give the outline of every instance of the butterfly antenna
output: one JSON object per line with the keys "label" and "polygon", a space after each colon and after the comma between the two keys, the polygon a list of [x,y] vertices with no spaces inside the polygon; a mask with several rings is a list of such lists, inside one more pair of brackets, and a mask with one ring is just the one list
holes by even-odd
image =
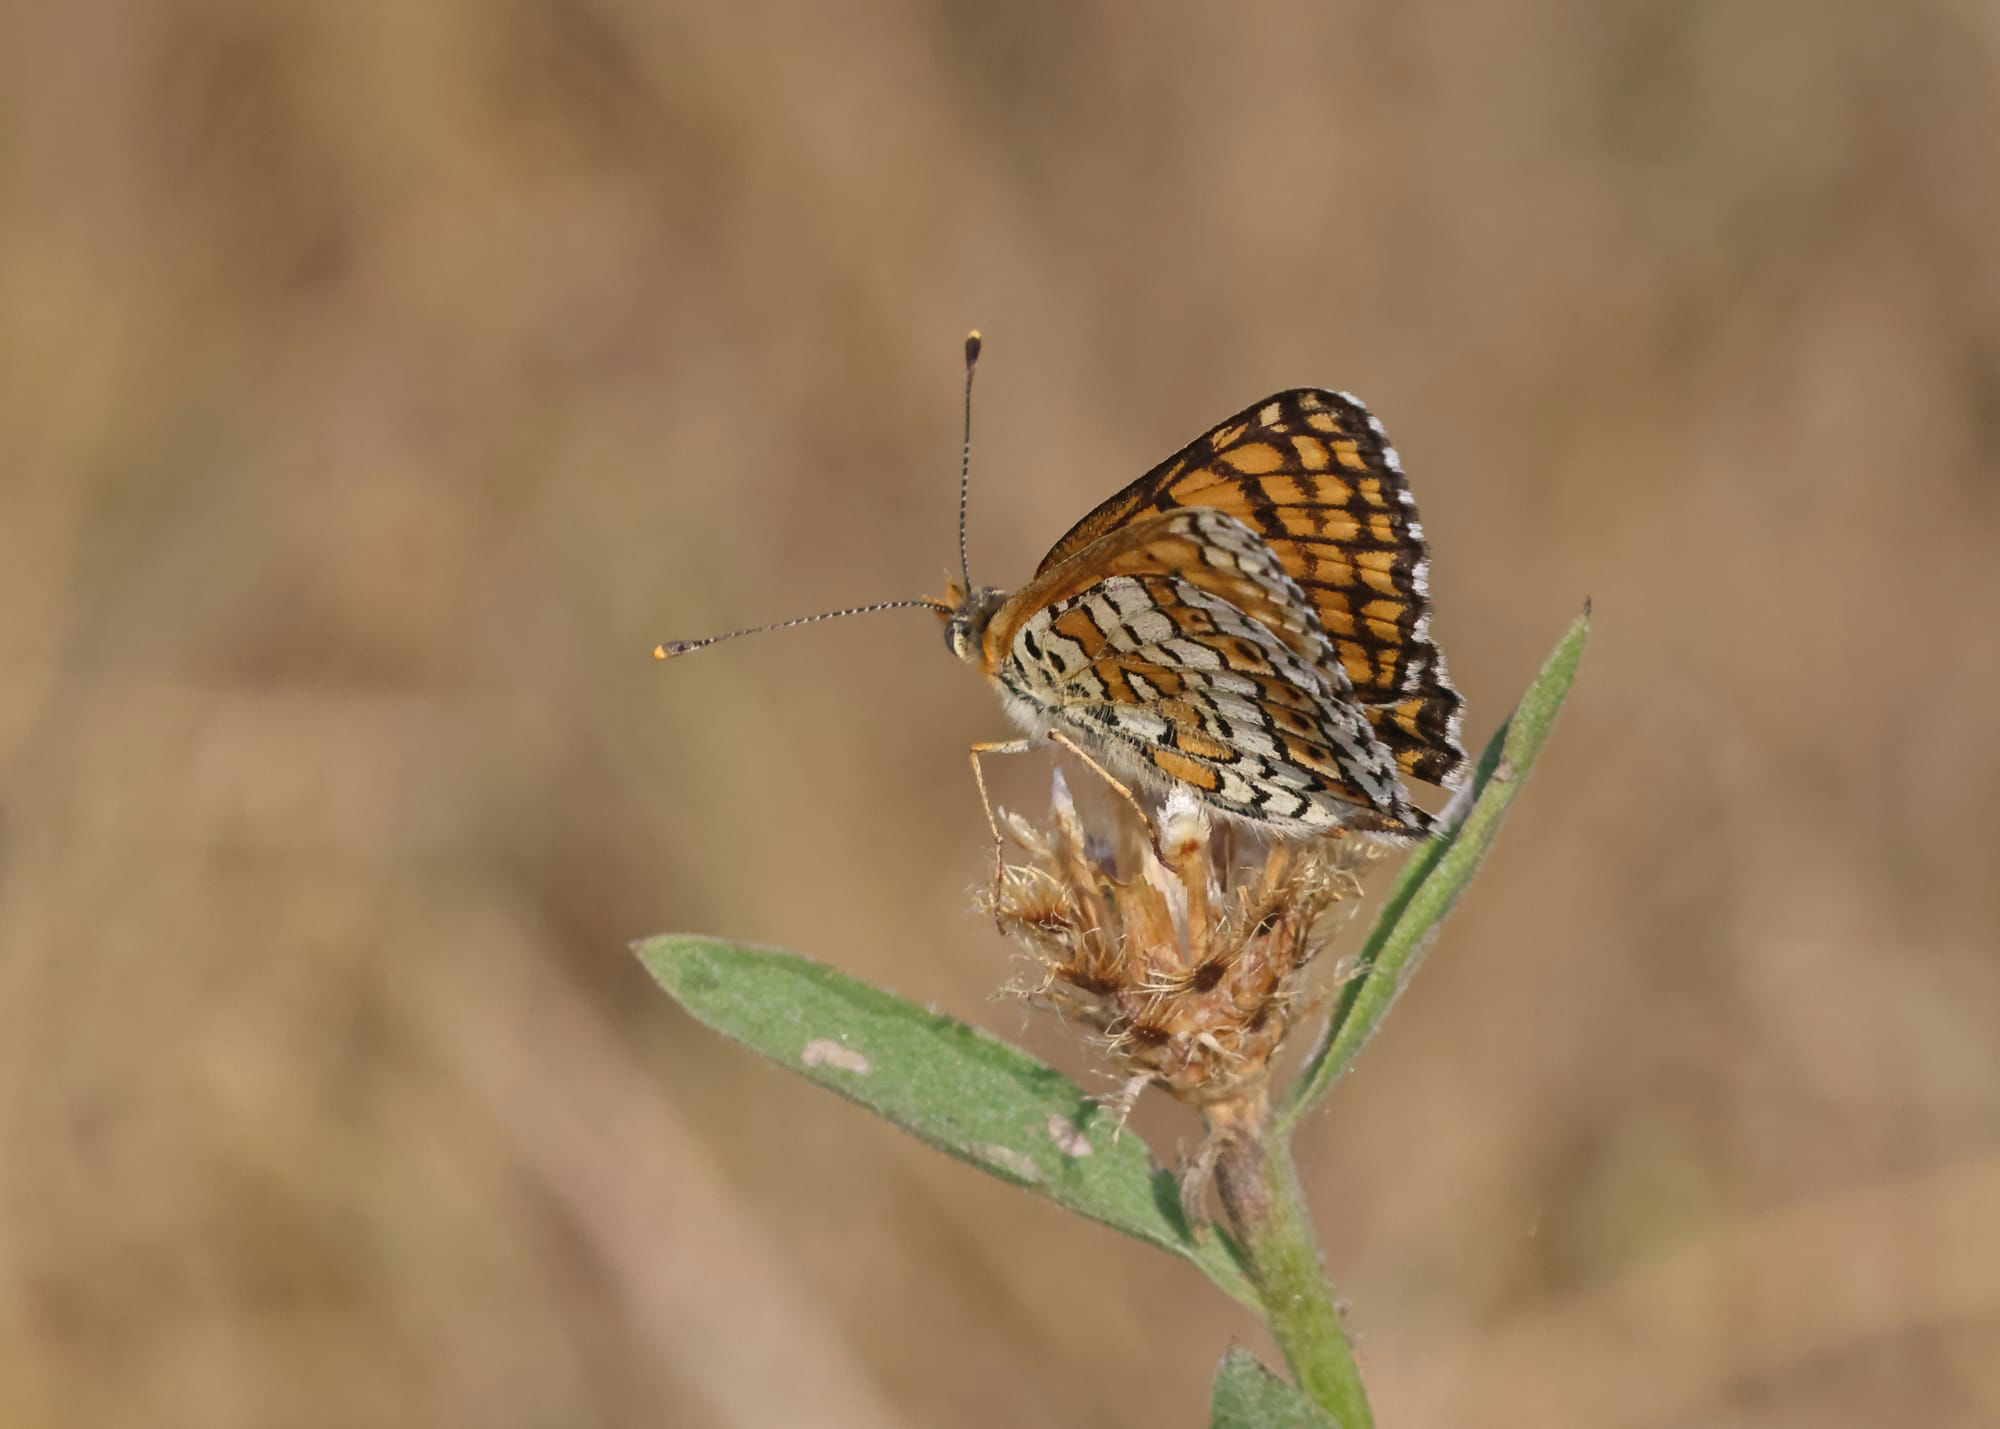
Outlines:
{"label": "butterfly antenna", "polygon": [[971,426],[971,399],[973,379],[977,361],[982,349],[982,336],[975,328],[965,339],[965,368],[964,407],[959,524],[959,542],[961,559],[962,591],[968,598],[972,592],[967,544],[967,522],[969,498],[969,477]]}
{"label": "butterfly antenna", "polygon": [[795,618],[772,624],[743,629],[698,639],[666,641],[654,646],[653,657],[657,660],[666,660],[719,643],[750,635],[789,628],[847,616],[901,608],[927,608],[949,615],[953,608],[943,602],[927,599],[909,599],[870,604]]}

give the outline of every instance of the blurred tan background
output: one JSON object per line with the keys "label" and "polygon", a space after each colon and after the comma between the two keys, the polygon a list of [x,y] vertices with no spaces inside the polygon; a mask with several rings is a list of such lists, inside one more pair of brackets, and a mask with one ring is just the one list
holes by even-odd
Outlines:
{"label": "blurred tan background", "polygon": [[[2000,9],[1965,3],[1075,5],[675,5],[616,0],[88,0],[0,10],[0,1416],[5,1426],[1136,1425],[1199,1423],[1213,1362],[1257,1327],[1187,1268],[947,1161],[695,1027],[647,983],[625,944],[661,928],[722,932],[803,950],[1088,1069],[1056,1031],[995,1000],[1010,953],[967,906],[985,849],[962,749],[1007,727],[921,611],[820,626],[657,667],[653,641],[939,587],[952,565],[960,335],[985,328],[970,539],[975,575],[1012,584],[1085,509],[1222,415],[1283,385],[1343,385],[1367,397],[1402,448],[1434,540],[1437,622],[1482,741],[1587,593],[1599,617],[1576,697],[1496,856],[1380,1041],[1303,1138],[1304,1171],[1385,1426],[2000,1425],[2000,1038],[1993,620],[2000,614]],[[1040,804],[1047,760],[995,768],[1003,800]],[[1137,1124],[1170,1157],[1193,1124],[1150,1106]]]}

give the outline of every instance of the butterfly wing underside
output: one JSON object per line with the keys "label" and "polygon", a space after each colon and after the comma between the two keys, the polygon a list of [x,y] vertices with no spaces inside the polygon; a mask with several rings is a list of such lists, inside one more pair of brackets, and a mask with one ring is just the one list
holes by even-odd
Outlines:
{"label": "butterfly wing underside", "polygon": [[1053,547],[1036,572],[1039,581],[1120,528],[1179,509],[1205,508],[1233,515],[1265,543],[1312,605],[1354,699],[1404,775],[1448,785],[1460,777],[1467,761],[1457,735],[1462,701],[1429,634],[1428,552],[1407,479],[1380,425],[1361,403],[1344,393],[1302,388],[1275,395],[1227,419],[1090,512]]}
{"label": "butterfly wing underside", "polygon": [[1427,816],[1408,801],[1393,753],[1376,737],[1310,601],[1255,532],[1226,513],[1191,507],[1123,525],[1093,545],[1087,556],[1039,578],[1006,603],[988,627],[985,650],[988,673],[1055,723],[1080,728],[1127,770],[1182,782],[1223,811],[1288,834],[1325,834],[1342,827],[1414,834],[1428,827]]}

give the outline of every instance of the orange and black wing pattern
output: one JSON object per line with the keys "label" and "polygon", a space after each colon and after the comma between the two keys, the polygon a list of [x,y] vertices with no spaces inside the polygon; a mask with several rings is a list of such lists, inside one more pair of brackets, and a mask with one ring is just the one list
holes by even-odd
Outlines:
{"label": "orange and black wing pattern", "polygon": [[1405,836],[1428,832],[1430,817],[1409,801],[1393,757],[1355,702],[1309,600],[1280,567],[1275,552],[1244,523],[1218,510],[1190,508],[1127,523],[1092,545],[1087,556],[1057,567],[1016,593],[995,613],[984,635],[982,667],[1010,696],[1087,739],[1121,773],[1179,783],[1214,808],[1282,835],[1322,837],[1348,828]]}
{"label": "orange and black wing pattern", "polygon": [[1441,653],[1429,635],[1428,550],[1407,479],[1381,426],[1361,403],[1345,393],[1299,388],[1269,397],[1219,424],[1092,511],[1057,542],[1038,568],[1037,577],[1050,572],[1121,526],[1161,513],[1192,507],[1217,509],[1240,520],[1261,538],[1314,605],[1357,702],[1404,775],[1435,784],[1455,783],[1467,763],[1457,735],[1463,699],[1450,682]]}

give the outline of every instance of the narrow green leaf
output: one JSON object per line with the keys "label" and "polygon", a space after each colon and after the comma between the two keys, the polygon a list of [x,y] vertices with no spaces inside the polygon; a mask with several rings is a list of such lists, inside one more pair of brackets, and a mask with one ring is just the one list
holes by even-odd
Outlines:
{"label": "narrow green leaf", "polygon": [[1289,1383],[1261,1364],[1253,1355],[1238,1346],[1229,1349],[1215,1376],[1211,1401],[1211,1429],[1341,1429],[1336,1420]]}
{"label": "narrow green leaf", "polygon": [[1287,1131],[1334,1084],[1376,1029],[1416,969],[1440,925],[1478,869],[1543,746],[1571,684],[1588,635],[1588,606],[1562,638],[1508,721],[1496,732],[1479,759],[1470,788],[1461,795],[1462,820],[1410,856],[1361,952],[1355,975],[1344,985],[1323,1038],[1285,1098],[1278,1124]]}
{"label": "narrow green leaf", "polygon": [[697,937],[668,935],[646,940],[635,949],[656,980],[696,1018],[778,1064],[868,1108],[944,1152],[1088,1217],[1196,1263],[1229,1294],[1254,1308],[1256,1299],[1228,1242],[1216,1231],[1195,1232],[1185,1223],[1173,1174],[1155,1168],[1143,1140],[1128,1130],[1114,1139],[1114,1114],[1090,1100],[1073,1081],[1024,1052],[964,1023],[796,955]]}

